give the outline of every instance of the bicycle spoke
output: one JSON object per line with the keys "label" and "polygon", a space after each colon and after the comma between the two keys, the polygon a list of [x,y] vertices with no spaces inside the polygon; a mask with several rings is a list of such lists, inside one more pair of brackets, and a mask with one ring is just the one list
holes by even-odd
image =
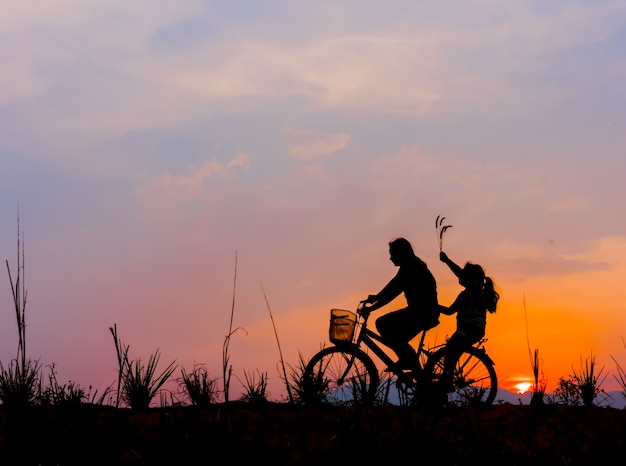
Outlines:
{"label": "bicycle spoke", "polygon": [[364,353],[358,350],[353,354],[354,349],[347,351],[338,347],[331,347],[321,351],[311,359],[305,371],[305,376],[309,379],[320,382],[312,391],[318,397],[318,401],[341,405],[370,404],[374,402],[379,379],[376,367],[371,359]]}
{"label": "bicycle spoke", "polygon": [[[492,364],[484,352],[473,347],[464,352],[457,361],[452,377],[451,385],[444,390],[448,393],[448,404],[455,405],[466,405],[470,404],[489,405],[493,403],[497,392],[497,380],[495,370]],[[444,372],[445,349],[434,353],[428,362],[427,368],[432,375],[432,382],[436,387],[442,379]]]}

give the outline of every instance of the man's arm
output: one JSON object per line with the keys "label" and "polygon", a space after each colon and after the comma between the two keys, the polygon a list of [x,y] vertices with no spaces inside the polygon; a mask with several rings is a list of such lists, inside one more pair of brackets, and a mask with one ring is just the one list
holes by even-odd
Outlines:
{"label": "man's arm", "polygon": [[400,282],[398,276],[399,272],[378,294],[373,295],[369,295],[367,299],[363,301],[372,305],[368,307],[369,312],[380,308],[384,306],[390,302],[400,294],[401,292]]}

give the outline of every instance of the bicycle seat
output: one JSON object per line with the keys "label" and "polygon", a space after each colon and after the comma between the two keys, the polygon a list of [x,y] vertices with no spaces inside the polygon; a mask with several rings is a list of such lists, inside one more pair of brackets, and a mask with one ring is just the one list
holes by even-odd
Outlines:
{"label": "bicycle seat", "polygon": [[429,330],[437,326],[440,322],[438,318],[433,321],[428,322],[425,327],[424,330]]}

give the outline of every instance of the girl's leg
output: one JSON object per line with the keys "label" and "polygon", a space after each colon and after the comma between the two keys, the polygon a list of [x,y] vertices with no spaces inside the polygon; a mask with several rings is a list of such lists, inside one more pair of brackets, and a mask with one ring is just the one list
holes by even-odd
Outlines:
{"label": "girl's leg", "polygon": [[446,344],[446,352],[444,360],[444,368],[442,382],[445,386],[449,386],[452,382],[453,373],[457,362],[464,350],[478,341],[484,336],[484,332],[479,331],[471,332],[466,332],[457,330],[448,340]]}

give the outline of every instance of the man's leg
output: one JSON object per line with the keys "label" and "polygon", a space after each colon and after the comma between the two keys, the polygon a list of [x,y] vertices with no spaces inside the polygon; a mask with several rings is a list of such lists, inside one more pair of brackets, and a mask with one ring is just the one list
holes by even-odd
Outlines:
{"label": "man's leg", "polygon": [[416,351],[409,343],[421,329],[416,327],[417,323],[415,321],[414,312],[407,309],[403,309],[397,311],[391,312],[382,316],[376,320],[376,327],[385,344],[389,346],[399,356],[398,367],[404,369],[415,369],[418,365]]}

